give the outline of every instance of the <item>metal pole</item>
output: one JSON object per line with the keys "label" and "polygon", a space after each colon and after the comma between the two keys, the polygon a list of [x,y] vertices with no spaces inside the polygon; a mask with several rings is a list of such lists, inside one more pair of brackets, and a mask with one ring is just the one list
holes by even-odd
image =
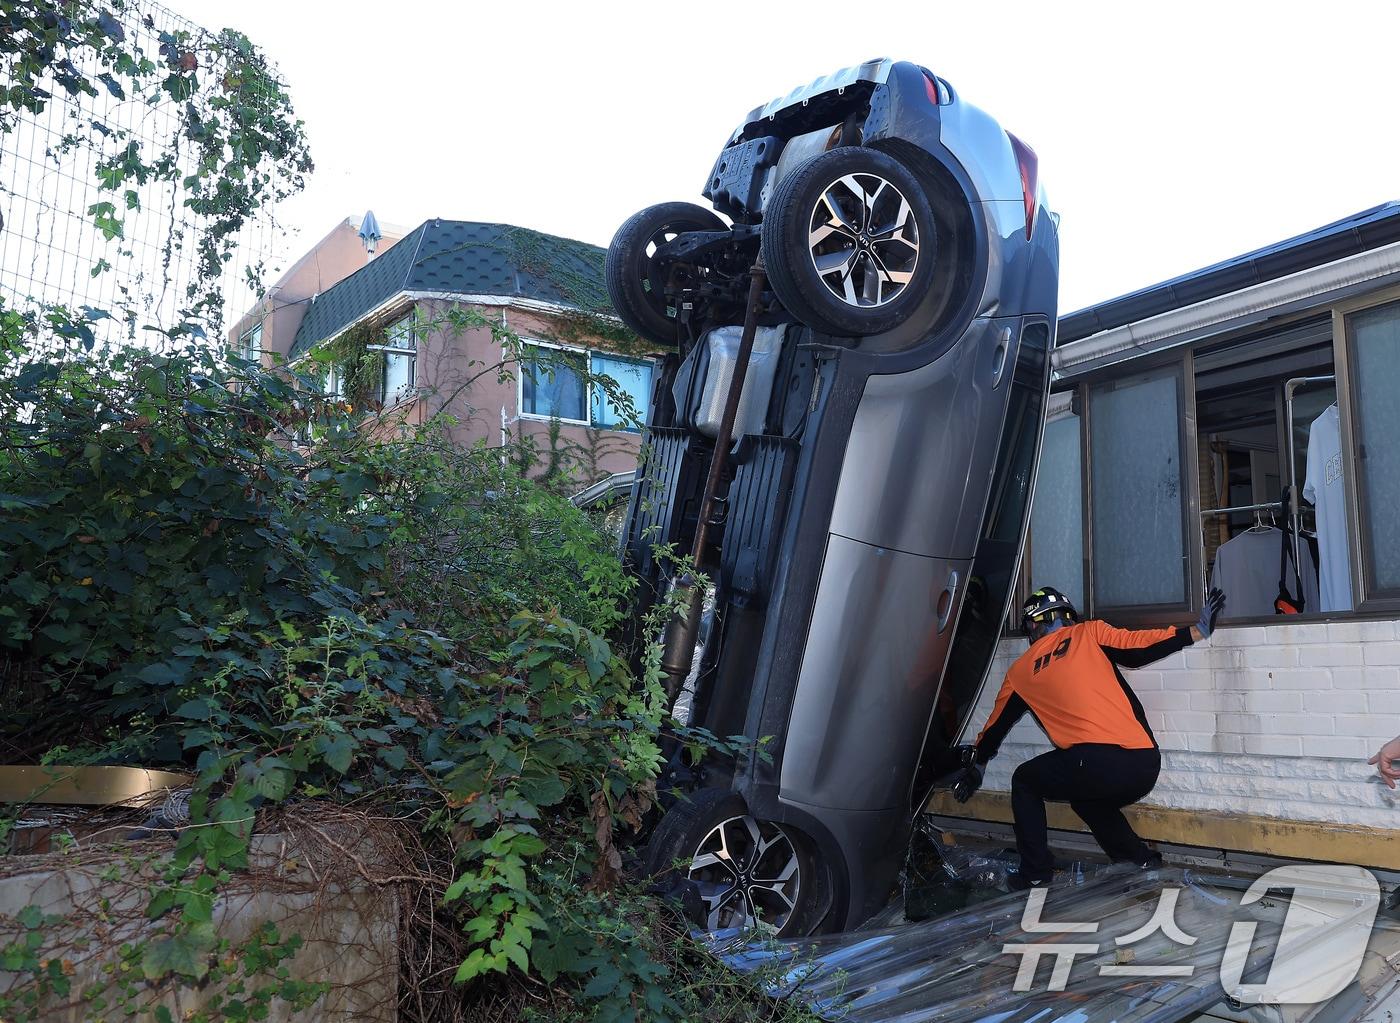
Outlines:
{"label": "metal pole", "polygon": [[[1287,477],[1289,481],[1289,502],[1288,513],[1296,577],[1301,581],[1301,513],[1295,466],[1294,422],[1293,407],[1295,391],[1300,387],[1316,383],[1335,383],[1335,375],[1290,378],[1285,384],[1285,415],[1287,466]],[[1297,596],[1302,599],[1302,593]]]}
{"label": "metal pole", "polygon": [[1261,503],[1227,507],[1204,509],[1200,510],[1198,514],[1202,516],[1221,514],[1228,514],[1245,511],[1266,510],[1277,509],[1281,511],[1285,510],[1280,502],[1265,502]]}
{"label": "metal pole", "polygon": [[[766,269],[761,251],[750,272],[751,279],[742,334],[703,493],[691,556],[691,563],[697,567],[701,563],[708,537],[708,530],[714,515],[718,489],[727,466],[734,425],[752,351],[766,278]],[[700,617],[702,596],[695,577],[687,573],[671,583],[670,596],[683,604],[667,624],[663,645],[662,665],[668,709],[674,704],[689,674]]]}

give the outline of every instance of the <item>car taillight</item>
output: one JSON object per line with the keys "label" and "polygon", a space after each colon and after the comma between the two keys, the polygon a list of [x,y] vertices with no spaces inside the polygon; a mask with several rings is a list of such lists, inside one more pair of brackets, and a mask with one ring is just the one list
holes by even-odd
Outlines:
{"label": "car taillight", "polygon": [[925,70],[924,75],[925,86],[929,101],[936,106],[941,103],[937,81]]}
{"label": "car taillight", "polygon": [[1029,241],[1032,234],[1038,203],[1037,197],[1038,183],[1038,159],[1036,153],[1008,131],[1008,136],[1019,167],[1026,220],[1026,236]]}

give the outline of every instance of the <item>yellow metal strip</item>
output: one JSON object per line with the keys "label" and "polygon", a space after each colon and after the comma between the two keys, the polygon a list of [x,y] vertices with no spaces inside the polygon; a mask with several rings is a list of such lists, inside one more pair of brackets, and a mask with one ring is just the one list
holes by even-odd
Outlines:
{"label": "yellow metal strip", "polygon": [[194,778],[185,774],[140,768],[111,766],[91,767],[0,766],[0,803],[33,803],[95,806],[125,803],[158,793],[190,786]]}
{"label": "yellow metal strip", "polygon": [[[1137,833],[1146,840],[1218,850],[1357,865],[1382,869],[1400,869],[1400,830],[1312,821],[1288,820],[1255,815],[1137,805],[1125,809],[1125,814]],[[958,804],[947,789],[934,792],[925,809],[932,814],[988,822],[1011,823],[1013,818],[1009,793],[996,791],[978,792],[967,804]],[[1087,828],[1066,804],[1047,803],[1047,821],[1052,829],[1087,832]]]}

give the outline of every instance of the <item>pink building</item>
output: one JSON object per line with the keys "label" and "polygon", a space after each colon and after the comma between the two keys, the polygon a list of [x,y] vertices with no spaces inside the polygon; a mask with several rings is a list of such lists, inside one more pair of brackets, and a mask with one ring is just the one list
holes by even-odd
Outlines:
{"label": "pink building", "polygon": [[368,259],[355,222],[346,220],[303,256],[229,334],[233,349],[269,362],[319,363],[335,390],[346,388],[344,363],[370,354],[371,360],[351,373],[356,396],[393,423],[418,424],[439,413],[451,415],[453,440],[464,446],[479,444],[533,453],[537,472],[570,472],[579,485],[634,468],[640,441],[619,403],[590,377],[603,374],[613,379],[643,418],[650,396],[653,364],[613,321],[603,281],[603,248],[508,225],[433,219],[406,233],[386,228],[373,259]]}

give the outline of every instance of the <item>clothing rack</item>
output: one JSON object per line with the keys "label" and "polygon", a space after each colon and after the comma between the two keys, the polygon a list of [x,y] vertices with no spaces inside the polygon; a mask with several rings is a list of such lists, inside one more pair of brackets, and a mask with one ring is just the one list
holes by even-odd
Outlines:
{"label": "clothing rack", "polygon": [[1207,509],[1202,509],[1199,513],[1202,517],[1215,514],[1227,514],[1239,512],[1262,510],[1276,510],[1280,512],[1284,512],[1284,503],[1280,500],[1268,502],[1237,506]]}

